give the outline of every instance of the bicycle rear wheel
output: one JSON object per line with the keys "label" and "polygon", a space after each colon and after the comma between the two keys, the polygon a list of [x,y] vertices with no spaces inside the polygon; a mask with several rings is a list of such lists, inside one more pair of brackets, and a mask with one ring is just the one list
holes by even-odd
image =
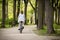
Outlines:
{"label": "bicycle rear wheel", "polygon": [[22,29],[20,29],[20,33],[22,33]]}
{"label": "bicycle rear wheel", "polygon": [[19,22],[21,23],[20,26],[20,33],[22,33],[23,28],[22,30],[23,25],[23,21]]}

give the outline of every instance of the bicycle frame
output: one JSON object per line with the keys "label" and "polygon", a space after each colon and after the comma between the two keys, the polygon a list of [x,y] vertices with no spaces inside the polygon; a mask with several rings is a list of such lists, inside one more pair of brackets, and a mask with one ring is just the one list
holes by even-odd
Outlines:
{"label": "bicycle frame", "polygon": [[22,32],[23,28],[22,30],[23,25],[23,21],[21,21],[20,24],[20,33],[22,33]]}

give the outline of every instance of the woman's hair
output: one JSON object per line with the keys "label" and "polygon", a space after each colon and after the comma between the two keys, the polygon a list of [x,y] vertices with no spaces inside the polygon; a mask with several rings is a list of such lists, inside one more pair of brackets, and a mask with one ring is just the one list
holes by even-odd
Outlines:
{"label": "woman's hair", "polygon": [[21,14],[23,14],[23,11],[21,11]]}

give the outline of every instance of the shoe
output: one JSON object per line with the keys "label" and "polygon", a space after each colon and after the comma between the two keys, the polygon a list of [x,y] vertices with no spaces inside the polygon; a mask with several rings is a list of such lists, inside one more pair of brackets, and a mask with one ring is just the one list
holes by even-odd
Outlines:
{"label": "shoe", "polygon": [[19,28],[18,30],[20,30]]}
{"label": "shoe", "polygon": [[24,27],[20,28],[23,29],[24,29]]}

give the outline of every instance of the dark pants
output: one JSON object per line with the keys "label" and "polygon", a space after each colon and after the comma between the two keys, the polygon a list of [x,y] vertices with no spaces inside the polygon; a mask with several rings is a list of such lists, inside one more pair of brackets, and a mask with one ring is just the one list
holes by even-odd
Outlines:
{"label": "dark pants", "polygon": [[25,22],[21,21],[19,23],[19,29],[24,29],[24,23]]}

